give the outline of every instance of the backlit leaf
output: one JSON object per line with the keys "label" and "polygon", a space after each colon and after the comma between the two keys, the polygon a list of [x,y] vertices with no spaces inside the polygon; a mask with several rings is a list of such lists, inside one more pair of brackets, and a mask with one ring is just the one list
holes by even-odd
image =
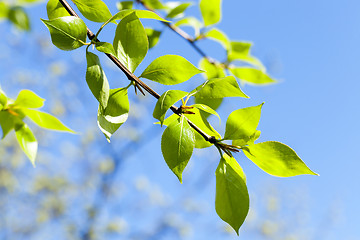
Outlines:
{"label": "backlit leaf", "polygon": [[199,36],[200,34],[200,28],[204,27],[203,26],[203,25],[199,20],[194,17],[189,16],[181,19],[174,24],[174,25],[178,27],[183,26],[189,26],[193,28],[195,32],[194,36]]}
{"label": "backlit leaf", "polygon": [[157,45],[158,42],[160,38],[161,32],[150,28],[146,28],[145,31],[147,35],[149,43],[149,48],[152,48]]}
{"label": "backlit leaf", "polygon": [[196,107],[196,108],[205,112],[209,114],[211,114],[217,116],[219,120],[220,123],[221,120],[219,114],[213,109],[209,106],[204,104],[196,104],[192,105],[192,107]]}
{"label": "backlit leaf", "polygon": [[111,17],[108,21],[120,20],[133,13],[139,18],[151,19],[156,20],[167,22],[169,22],[169,21],[162,18],[158,15],[155,13],[151,11],[145,10],[126,9],[120,11]]}
{"label": "backlit leaf", "polygon": [[34,166],[35,166],[35,162],[36,154],[37,154],[38,144],[36,139],[30,128],[24,123],[23,124],[16,126],[15,130],[16,136],[17,139],[19,144],[26,155],[30,160],[33,165]]}
{"label": "backlit leaf", "polygon": [[204,21],[205,27],[208,26],[218,23],[221,19],[221,0],[200,0],[200,8],[202,16]]}
{"label": "backlit leaf", "polygon": [[146,78],[150,80],[158,82],[165,85],[173,85],[178,84],[184,82],[188,80],[195,75],[200,73],[203,71],[198,69],[183,57],[176,55],[166,55],[158,58],[153,61],[143,72],[140,77]]}
{"label": "backlit leaf", "polygon": [[109,97],[109,84],[106,76],[105,73],[102,68],[98,56],[90,52],[86,52],[87,66],[86,77],[86,81],[91,91],[102,107],[105,108],[107,105]]}
{"label": "backlit leaf", "polygon": [[30,22],[29,18],[27,14],[22,7],[16,6],[12,7],[11,7],[8,12],[8,18],[18,29],[28,31],[30,30]]}
{"label": "backlit leaf", "polygon": [[116,56],[116,55],[113,45],[109,43],[105,42],[96,42],[95,45],[97,50],[104,53],[110,54],[114,56]]}
{"label": "backlit leaf", "polygon": [[231,140],[243,139],[247,142],[255,132],[259,122],[261,114],[261,109],[263,104],[259,105],[254,107],[250,107],[236,110],[231,113],[228,118],[226,124],[226,128],[225,132],[224,139]]}
{"label": "backlit leaf", "polygon": [[83,16],[88,19],[95,22],[106,22],[108,19],[112,17],[112,15],[107,6],[103,1],[99,0],[72,0],[76,5]]}
{"label": "backlit leaf", "polygon": [[146,33],[144,28],[139,19],[134,12],[129,15],[123,18],[117,27],[113,44],[117,56],[124,65],[133,73],[137,67],[141,62],[144,58],[148,50],[148,41]]}
{"label": "backlit leaf", "polygon": [[117,89],[111,89],[109,99],[107,106],[103,112],[99,107],[97,123],[100,129],[103,133],[110,143],[110,138],[113,133],[115,133],[118,128],[126,121],[128,117],[129,107],[128,93],[126,88],[121,88]]}
{"label": "backlit leaf", "polygon": [[46,7],[47,9],[47,15],[50,21],[51,20],[60,17],[70,16],[70,15],[60,2],[59,0],[49,0]]}
{"label": "backlit leaf", "polygon": [[187,95],[187,92],[182,91],[178,90],[169,90],[164,93],[161,96],[158,100],[154,109],[153,116],[155,118],[159,120],[160,120],[161,124],[163,123],[167,110],[175,103]]}
{"label": "backlit leaf", "polygon": [[143,2],[151,9],[165,9],[165,7],[161,1],[159,0],[144,0],[141,2]]}
{"label": "backlit leaf", "polygon": [[41,108],[44,104],[45,99],[42,98],[37,95],[33,92],[29,90],[21,90],[16,99],[14,103],[15,105],[27,108]]}
{"label": "backlit leaf", "polygon": [[229,50],[231,46],[230,47],[230,42],[226,35],[218,29],[214,28],[204,34],[208,38],[213,39],[213,40],[218,42],[223,46],[225,50]]}
{"label": "backlit leaf", "polygon": [[0,22],[3,18],[7,18],[9,9],[9,5],[5,2],[1,1],[3,2],[0,2]]}
{"label": "backlit leaf", "polygon": [[277,82],[276,81],[260,70],[254,68],[244,67],[233,67],[235,68],[230,68],[231,73],[232,73],[238,78],[242,81],[249,84],[258,85],[262,85],[269,84]]}
{"label": "backlit leaf", "polygon": [[243,93],[238,84],[236,80],[233,76],[226,76],[228,77],[220,78],[216,78],[210,79],[200,86],[193,91],[197,91],[196,95],[195,93],[196,98],[214,98],[235,97],[239,97],[250,98],[244,93]]}
{"label": "backlit leaf", "polygon": [[255,141],[260,137],[261,131],[257,130],[256,129],[255,133],[248,138],[244,139],[240,139],[234,140],[232,141],[232,145],[242,147],[246,145],[254,144]]}
{"label": "backlit leaf", "polygon": [[7,111],[0,111],[0,125],[2,129],[2,139],[4,139],[7,134],[14,128],[15,124],[19,122],[20,120],[21,119],[9,113],[11,112]]}
{"label": "backlit leaf", "polygon": [[248,213],[249,209],[249,196],[246,184],[246,178],[244,172],[240,166],[233,157],[229,157],[228,155],[224,154],[221,159],[219,164],[216,170],[216,189],[215,208],[217,213],[221,219],[229,224],[236,232],[239,236],[239,229],[243,223]]}
{"label": "backlit leaf", "polygon": [[184,3],[180,4],[174,8],[171,9],[167,15],[166,18],[174,18],[178,16],[184,12],[190,5],[191,7],[191,3]]}
{"label": "backlit leaf", "polygon": [[36,110],[30,109],[23,109],[24,114],[35,123],[40,127],[52,130],[61,131],[65,131],[73,133],[75,133],[75,132],[67,127],[59,120],[55,117],[50,114]]}
{"label": "backlit leaf", "polygon": [[269,141],[270,142],[265,142],[247,146],[242,148],[245,155],[261,169],[271,175],[282,177],[288,177],[305,174],[318,175],[310,170],[295,152],[295,151],[288,146],[284,144],[279,142]]}
{"label": "backlit leaf", "polygon": [[71,16],[62,17],[50,20],[41,19],[43,23],[47,26],[50,32],[51,36],[52,43],[57,47],[62,50],[70,51],[75,49],[81,47],[86,40],[87,28],[84,22],[79,18]]}
{"label": "backlit leaf", "polygon": [[117,8],[119,11],[128,9],[132,9],[133,7],[133,1],[121,1],[116,3]]}
{"label": "backlit leaf", "polygon": [[195,136],[194,131],[187,122],[184,116],[182,116],[177,120],[172,122],[165,130],[162,136],[161,143],[161,149],[165,160],[168,166],[174,173],[182,184],[182,173],[191,157],[194,148],[195,142]]}
{"label": "backlit leaf", "polygon": [[218,78],[222,78],[225,77],[224,68],[219,65],[210,63],[206,58],[202,58],[199,64],[200,69],[201,69],[205,71],[204,73],[206,77],[206,79]]}

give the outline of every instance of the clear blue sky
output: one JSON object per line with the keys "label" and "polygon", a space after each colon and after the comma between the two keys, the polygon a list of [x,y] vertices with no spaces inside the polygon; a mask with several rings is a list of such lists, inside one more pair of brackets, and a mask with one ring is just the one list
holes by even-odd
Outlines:
{"label": "clear blue sky", "polygon": [[[266,65],[270,74],[280,80],[279,84],[266,87],[245,86],[243,90],[250,96],[251,100],[230,101],[230,107],[222,108],[223,120],[232,110],[265,102],[259,127],[263,134],[258,141],[274,140],[283,142],[291,146],[307,164],[312,169],[321,177],[303,176],[286,179],[275,178],[262,172],[240,154],[237,157],[247,175],[249,192],[256,194],[270,182],[277,186],[282,195],[304,191],[308,199],[306,203],[309,213],[308,220],[310,225],[324,229],[332,234],[322,236],[319,232],[318,239],[358,239],[358,220],[360,191],[358,185],[358,170],[360,166],[359,142],[358,137],[360,133],[358,122],[360,112],[358,107],[360,84],[359,74],[360,38],[360,2],[353,0],[346,1],[304,0],[281,1],[277,0],[256,0],[252,1],[234,0],[225,0],[223,4],[223,20],[217,27],[227,33],[230,39],[250,41],[254,43],[253,54],[262,60]],[[132,169],[136,168],[139,174],[145,174],[149,179],[162,185],[163,191],[167,191],[176,195],[178,189],[187,188],[188,182],[180,185],[161,160],[159,137],[131,158],[124,174],[129,176],[133,174]],[[199,61],[198,55],[181,39],[167,30],[160,43],[161,49],[150,52],[147,58],[147,62],[162,54],[180,54],[194,63]],[[35,32],[44,34],[48,31],[37,18],[46,18],[45,7],[41,5],[30,9]],[[215,43],[205,42],[198,44],[212,56],[222,58],[223,54],[221,47]],[[200,198],[207,199],[211,206],[214,190],[214,178]],[[329,216],[334,212],[340,211],[340,217],[335,225],[331,225],[331,229],[327,229]],[[204,161],[201,157],[196,157],[193,167],[188,172],[194,175]],[[199,14],[195,6],[189,9],[190,13]],[[216,219],[215,210],[210,217]],[[153,122],[150,111],[148,120]],[[243,234],[247,235],[245,223]],[[151,159],[145,162],[144,156]],[[7,87],[12,84],[1,83]],[[294,228],[298,226],[287,223]],[[109,77],[117,75],[113,72]],[[140,68],[146,67],[145,62]]]}

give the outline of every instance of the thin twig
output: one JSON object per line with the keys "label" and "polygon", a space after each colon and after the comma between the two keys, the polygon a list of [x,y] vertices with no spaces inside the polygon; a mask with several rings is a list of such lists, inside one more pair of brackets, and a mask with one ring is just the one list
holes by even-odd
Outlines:
{"label": "thin twig", "polygon": [[[150,94],[157,99],[159,99],[160,95],[147,85],[143,82],[129,70],[121,63],[119,59],[109,54],[105,54],[126,76],[130,81],[134,81],[135,83],[141,87]],[[196,131],[207,141],[211,143],[215,143],[216,141],[215,137],[209,135],[203,131],[193,123],[189,120],[187,118],[187,121],[192,128]],[[68,4],[66,0],[59,0],[59,1],[68,12],[71,15],[75,17],[79,17],[69,4]],[[88,27],[87,30],[87,35],[90,40],[92,40],[95,36],[95,35]],[[180,115],[178,107],[173,105],[170,108],[174,113]],[[101,40],[97,39],[95,40],[98,42]]]}

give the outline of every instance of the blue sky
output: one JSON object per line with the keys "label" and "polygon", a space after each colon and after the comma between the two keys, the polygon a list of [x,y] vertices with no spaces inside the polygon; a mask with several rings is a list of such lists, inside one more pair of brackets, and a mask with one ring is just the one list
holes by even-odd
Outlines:
{"label": "blue sky", "polygon": [[[360,50],[360,1],[293,0],[289,1],[275,0],[271,1],[261,0],[252,1],[226,0],[223,4],[223,15],[222,22],[216,26],[226,33],[231,40],[244,40],[254,42],[252,53],[265,63],[270,74],[280,80],[278,84],[265,87],[244,86],[243,90],[250,96],[250,100],[229,101],[227,107],[220,108],[224,119],[232,110],[265,102],[259,127],[262,132],[259,142],[273,140],[284,142],[293,148],[312,170],[320,174],[320,177],[303,176],[286,179],[272,177],[261,171],[239,154],[237,158],[247,175],[249,192],[255,194],[262,191],[270,183],[276,185],[284,201],[293,201],[286,197],[289,193],[300,194],[304,191],[308,199],[306,203],[309,214],[309,225],[326,229],[329,212],[338,210],[341,216],[328,232],[332,233],[316,239],[358,239],[359,188],[357,182],[360,157],[358,143],[359,130],[358,119],[360,114],[358,104],[360,84],[358,73]],[[189,177],[189,183],[179,184],[161,160],[160,140],[159,136],[131,158],[124,172],[125,176],[132,176],[134,167],[139,175],[144,174],[152,181],[161,184],[163,190],[176,195],[179,188],[186,189],[193,179]],[[160,49],[149,52],[146,60],[139,68],[144,69],[151,59],[164,54],[180,54],[196,64],[199,60],[199,56],[187,43],[171,32],[166,31],[159,45]],[[45,7],[41,5],[30,9],[35,32],[48,37],[47,30],[37,18],[46,18]],[[212,56],[221,59],[224,55],[223,51],[217,43],[203,41],[199,45]],[[208,199],[210,210],[214,191],[214,178],[210,184],[198,198]],[[200,155],[194,161],[188,172],[194,175],[204,162]],[[189,13],[199,14],[196,5],[189,9]],[[117,77],[118,72],[108,73],[108,79]],[[148,126],[152,126],[151,111],[149,109]],[[57,51],[59,58],[68,55]],[[145,156],[149,158],[147,162],[140,161]],[[74,55],[82,55],[83,51],[77,51]],[[216,160],[209,165],[216,168]],[[214,210],[210,219],[216,219]],[[165,89],[154,85],[160,92]],[[10,83],[1,83],[9,88]],[[243,233],[247,235],[245,223]],[[0,30],[5,27],[0,25]]]}

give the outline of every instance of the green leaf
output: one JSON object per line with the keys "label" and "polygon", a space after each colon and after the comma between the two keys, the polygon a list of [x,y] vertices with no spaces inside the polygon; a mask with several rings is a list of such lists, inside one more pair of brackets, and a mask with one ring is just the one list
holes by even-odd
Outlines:
{"label": "green leaf", "polygon": [[41,108],[44,104],[45,99],[42,98],[37,95],[33,92],[29,90],[21,90],[16,99],[14,103],[16,105],[21,107],[30,108]]}
{"label": "green leaf", "polygon": [[51,35],[52,43],[57,47],[62,50],[68,51],[76,49],[84,45],[86,40],[87,28],[84,22],[79,18],[71,16],[62,17],[50,20],[41,19],[43,23],[47,26],[49,30]]}
{"label": "green leaf", "polygon": [[8,18],[18,29],[28,31],[30,30],[30,22],[29,18],[27,14],[22,7],[16,6],[15,7],[11,7],[8,12]]}
{"label": "green leaf", "polygon": [[214,28],[212,29],[206,33],[205,34],[206,37],[214,40],[218,42],[223,46],[225,50],[229,50],[231,48],[229,39],[228,38],[225,34],[218,29],[216,28]]}
{"label": "green leaf", "polygon": [[24,114],[36,124],[41,127],[44,128],[52,130],[61,131],[66,131],[71,133],[75,133],[75,132],[67,127],[59,120],[55,117],[50,114],[36,110],[30,109],[23,109]]}
{"label": "green leaf", "polygon": [[113,44],[116,53],[118,57],[125,66],[133,73],[137,67],[141,62],[144,58],[148,50],[148,41],[146,33],[144,28],[139,19],[134,12],[129,15],[123,18],[117,27]]}
{"label": "green leaf", "polygon": [[86,77],[86,81],[91,91],[95,97],[99,102],[102,108],[106,108],[108,102],[109,96],[109,84],[106,76],[105,73],[102,68],[98,56],[90,52],[86,52],[87,66]]}
{"label": "green leaf", "polygon": [[192,5],[192,3],[184,3],[180,4],[174,8],[171,9],[167,15],[166,18],[173,18],[177,17],[185,11],[188,7]]}
{"label": "green leaf", "polygon": [[188,80],[195,75],[200,73],[204,71],[198,69],[183,57],[176,55],[166,55],[158,58],[153,61],[144,71],[140,77],[146,78],[153,81],[158,82],[165,85],[173,85],[178,84],[184,82]]}
{"label": "green leaf", "polygon": [[128,9],[132,9],[133,7],[133,1],[121,1],[116,3],[117,8],[119,11]]}
{"label": "green leaf", "polygon": [[[162,125],[168,126],[174,121],[180,118],[180,116],[176,114],[172,114],[163,121]],[[160,120],[159,122],[155,122],[154,124],[161,124]]]}
{"label": "green leaf", "polygon": [[244,154],[261,169],[271,175],[279,177],[288,177],[305,174],[318,175],[309,169],[305,164],[298,156],[293,149],[288,146],[284,144],[279,142],[269,141],[270,142],[265,142],[247,146],[248,147],[243,147]]}
{"label": "green leaf", "polygon": [[59,1],[60,0],[49,0],[46,7],[47,9],[47,15],[49,19],[50,20],[61,17],[70,16],[70,15],[67,11]]}
{"label": "green leaf", "polygon": [[43,2],[45,0],[18,0],[17,2],[22,5],[26,5],[31,4]]}
{"label": "green leaf", "polygon": [[229,224],[236,232],[239,236],[239,230],[245,219],[248,213],[249,209],[249,196],[246,184],[246,178],[244,172],[240,166],[233,157],[229,157],[228,155],[224,154],[221,159],[215,173],[216,177],[216,187],[215,208],[217,213],[221,219]]}
{"label": "green leaf", "polygon": [[210,79],[200,86],[194,90],[192,91],[197,91],[196,95],[195,93],[196,98],[214,98],[235,97],[239,97],[250,98],[244,93],[243,93],[238,84],[236,80],[233,76],[226,76],[228,77],[220,78],[216,78]]}
{"label": "green leaf", "polygon": [[240,42],[232,41],[231,43],[231,47],[227,54],[227,56],[228,62],[239,61],[241,61],[252,65],[258,68],[263,71],[267,70],[266,69],[265,67],[261,62],[261,61],[254,57],[250,55],[250,49],[252,45],[252,43],[246,42]]}
{"label": "green leaf", "polygon": [[72,0],[76,5],[81,13],[84,17],[91,21],[98,22],[106,22],[110,17],[111,19],[112,15],[107,6],[103,1],[99,0]]}
{"label": "green leaf", "polygon": [[[195,103],[198,104],[204,104],[210,107],[215,110],[218,109],[221,104],[223,100],[222,98],[197,98],[195,94]],[[203,114],[206,118],[210,116],[210,114],[206,113]]]}
{"label": "green leaf", "polygon": [[101,52],[108,54],[110,54],[114,56],[116,56],[116,55],[113,45],[109,43],[105,42],[96,42],[95,45],[96,49]]}
{"label": "green leaf", "polygon": [[4,139],[7,134],[13,129],[15,125],[20,119],[10,113],[11,112],[5,111],[0,111],[0,125],[2,129],[2,139]]}
{"label": "green leaf", "polygon": [[157,20],[165,22],[169,22],[169,21],[162,18],[155,13],[151,11],[145,10],[141,10],[125,9],[127,10],[122,10],[117,13],[111,17],[108,21],[109,22],[116,20],[120,20],[124,18],[129,15],[133,14],[134,13],[138,18],[142,18],[149,19]]}
{"label": "green leaf", "polygon": [[249,145],[254,144],[255,141],[260,137],[261,131],[257,130],[256,129],[255,133],[248,138],[246,139],[240,139],[234,140],[232,141],[232,145],[242,147],[246,145]]}
{"label": "green leaf", "polygon": [[204,21],[205,27],[218,23],[221,19],[221,0],[200,0],[200,8],[202,16]]}
{"label": "green leaf", "polygon": [[[202,130],[202,131],[211,136],[213,136],[217,139],[221,139],[221,136],[210,124],[207,120],[205,116],[196,108],[191,109],[191,111],[195,114],[186,114],[186,117],[193,123]],[[212,146],[212,144],[204,139],[198,132],[195,132],[195,140],[196,138],[195,147],[198,148],[206,148]],[[164,126],[166,124],[165,123],[166,119],[164,122]]]}
{"label": "green leaf", "polygon": [[183,26],[189,26],[193,28],[195,32],[194,36],[199,36],[200,34],[200,30],[203,26],[203,25],[199,20],[194,17],[186,17],[176,22],[174,25],[178,27]]}
{"label": "green leaf", "polygon": [[97,122],[100,129],[110,143],[111,134],[115,133],[118,128],[126,121],[128,117],[129,107],[128,93],[126,88],[120,88],[116,89],[110,89],[110,93],[109,100],[107,106],[103,112],[99,106]]}
{"label": "green leaf", "polygon": [[199,64],[200,69],[202,69],[205,71],[206,79],[218,78],[222,78],[226,76],[225,75],[223,67],[220,66],[222,65],[214,64],[210,63],[206,58],[202,58]]}
{"label": "green leaf", "polygon": [[189,93],[183,91],[177,90],[169,90],[164,93],[161,96],[158,100],[154,109],[153,116],[155,118],[159,120],[160,120],[162,126],[167,110],[171,107],[171,106],[184,97]]}
{"label": "green leaf", "polygon": [[161,149],[165,160],[168,166],[178,178],[182,184],[182,173],[191,157],[194,148],[195,142],[195,136],[194,131],[187,122],[187,121],[183,115],[177,120],[172,122],[165,130],[162,136],[161,143]]}
{"label": "green leaf", "polygon": [[255,132],[259,122],[261,114],[261,110],[263,103],[257,106],[240,109],[232,112],[229,116],[226,123],[226,128],[225,132],[224,139],[228,140],[232,140],[243,139],[247,142]]}
{"label": "green leaf", "polygon": [[8,16],[9,9],[9,5],[5,2],[0,2],[0,22],[3,18],[7,18]]}
{"label": "green leaf", "polygon": [[165,7],[161,1],[159,0],[143,0],[142,2],[151,9],[165,9]]}
{"label": "green leaf", "polygon": [[2,90],[0,87],[0,108],[3,108],[1,107],[6,106],[8,100],[6,95]]}
{"label": "green leaf", "polygon": [[150,28],[145,28],[145,31],[147,35],[149,43],[149,49],[152,48],[157,45],[158,42],[160,38],[161,32]]}
{"label": "green leaf", "polygon": [[258,85],[264,85],[274,83],[277,81],[270,77],[265,73],[257,69],[246,67],[236,67],[234,68],[230,68],[231,73],[233,74],[242,81],[249,84]]}
{"label": "green leaf", "polygon": [[21,125],[19,125],[15,127],[15,131],[18,142],[24,152],[30,160],[33,165],[34,167],[35,165],[35,160],[37,152],[38,146],[38,145],[37,141],[30,128],[24,123]]}
{"label": "green leaf", "polygon": [[221,125],[221,119],[218,113],[213,109],[209,106],[204,104],[195,104],[193,105],[192,106],[192,107],[196,107],[198,109],[210,114],[217,116],[219,120],[219,121]]}

